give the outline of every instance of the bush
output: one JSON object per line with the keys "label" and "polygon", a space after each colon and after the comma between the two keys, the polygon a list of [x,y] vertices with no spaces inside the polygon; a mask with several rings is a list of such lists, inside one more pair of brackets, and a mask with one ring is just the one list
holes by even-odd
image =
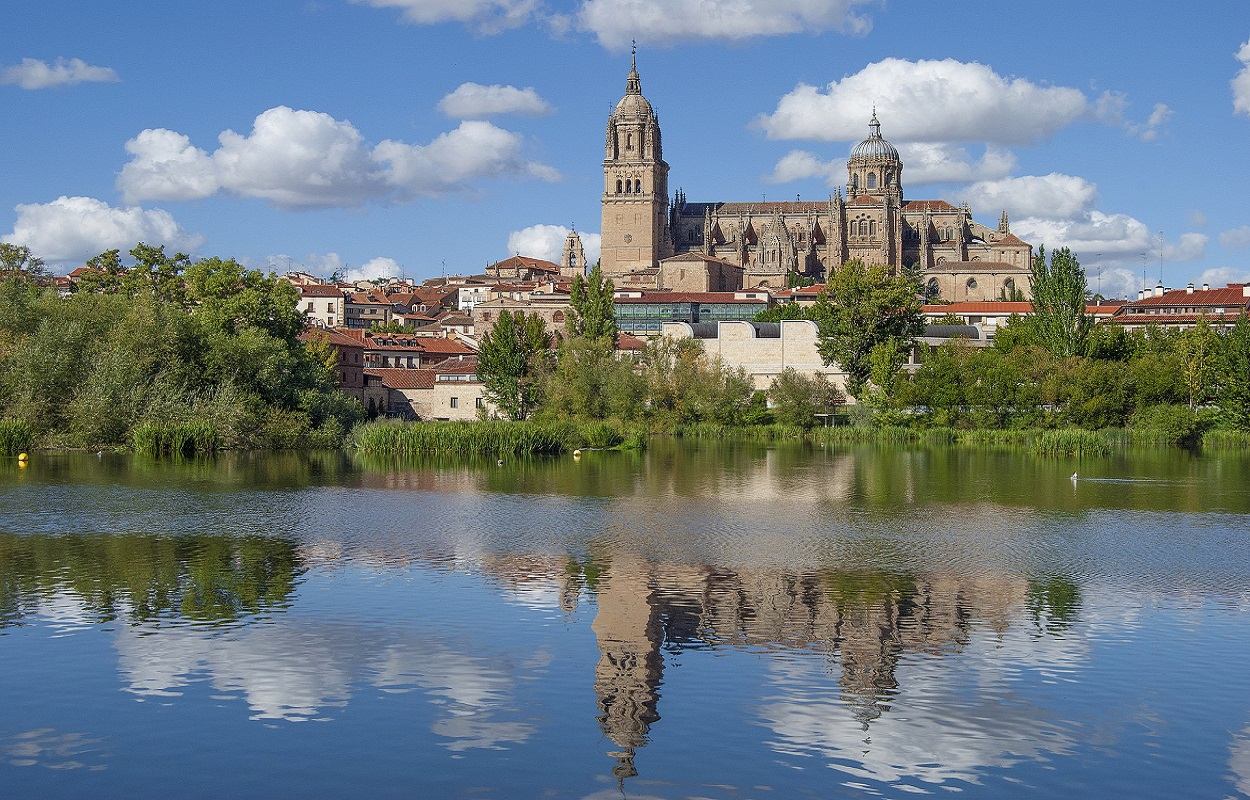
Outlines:
{"label": "bush", "polygon": [[1079,456],[1088,455],[1105,456],[1110,453],[1111,447],[1105,436],[1098,432],[1075,428],[1044,431],[1034,446],[1037,452],[1048,455],[1064,455]]}
{"label": "bush", "polygon": [[1200,421],[1195,411],[1187,406],[1172,404],[1160,404],[1140,408],[1131,416],[1130,425],[1135,432],[1139,431],[1152,433],[1156,441],[1173,446],[1192,447],[1197,445],[1201,437]]}
{"label": "bush", "polygon": [[133,449],[137,452],[152,456],[170,455],[177,456],[188,456],[214,453],[218,447],[218,438],[216,430],[206,421],[194,421],[186,423],[145,422],[135,427],[131,432],[131,441]]}

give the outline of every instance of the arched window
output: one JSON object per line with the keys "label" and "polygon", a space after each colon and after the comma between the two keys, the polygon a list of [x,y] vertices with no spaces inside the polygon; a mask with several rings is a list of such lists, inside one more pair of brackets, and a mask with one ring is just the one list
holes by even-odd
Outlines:
{"label": "arched window", "polygon": [[642,193],[641,184],[641,180],[635,180],[635,193]]}
{"label": "arched window", "polygon": [[859,177],[857,173],[852,176],[852,188],[857,190],[859,186]]}
{"label": "arched window", "polygon": [[875,221],[869,221],[869,237],[875,237],[877,233],[877,225]]}
{"label": "arched window", "polygon": [[867,188],[870,190],[877,188],[877,177],[874,172],[870,172],[867,176]]}
{"label": "arched window", "polygon": [[1014,290],[1016,285],[1014,279],[1010,278],[1006,278],[1004,282],[1004,288],[1010,291]]}
{"label": "arched window", "polygon": [[622,181],[617,179],[616,186],[616,193],[622,193],[623,191]]}
{"label": "arched window", "polygon": [[627,149],[633,149],[633,140],[632,133],[627,133],[626,145]]}
{"label": "arched window", "polygon": [[571,267],[576,267],[578,263],[577,257],[575,253],[571,253],[569,259],[569,263]]}
{"label": "arched window", "polygon": [[937,278],[930,278],[927,284],[926,291],[927,297],[931,299],[937,297],[940,292],[940,286]]}
{"label": "arched window", "polygon": [[977,289],[977,282],[975,278],[969,278],[965,284],[969,292],[973,291]]}
{"label": "arched window", "polygon": [[625,180],[625,193],[632,193],[632,182],[629,180]]}
{"label": "arched window", "polygon": [[885,172],[884,182],[885,186],[890,187],[894,185],[894,176],[892,172]]}

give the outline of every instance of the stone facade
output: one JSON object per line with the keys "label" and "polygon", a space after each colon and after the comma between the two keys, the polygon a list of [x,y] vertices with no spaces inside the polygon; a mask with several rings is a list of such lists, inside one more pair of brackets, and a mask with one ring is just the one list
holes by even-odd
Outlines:
{"label": "stone facade", "polygon": [[737,265],[744,271],[742,286],[784,288],[791,273],[823,282],[830,270],[850,259],[889,266],[892,270],[915,269],[925,274],[925,284],[936,287],[942,299],[971,300],[1013,299],[1013,288],[1029,299],[1032,246],[1012,235],[1005,212],[994,229],[973,220],[970,208],[938,200],[905,200],[902,181],[903,165],[897,150],[884,139],[875,111],[869,125],[869,137],[852,149],[845,195],[838,191],[824,201],[748,202],[689,202],[681,191],[670,202],[667,190],[669,166],[662,158],[660,126],[654,109],[642,95],[636,63],[631,63],[626,93],[609,118],[602,199],[603,271],[611,279],[656,266],[675,254],[698,253]]}
{"label": "stone facade", "polygon": [[757,390],[767,390],[775,378],[788,367],[805,376],[823,374],[845,394],[847,374],[836,365],[829,366],[824,364],[817,350],[817,325],[809,320],[785,320],[779,323],[765,323],[724,321],[712,324],[665,323],[662,328],[663,335],[678,338],[696,338],[701,339],[706,357],[720,359],[731,368],[743,368]]}

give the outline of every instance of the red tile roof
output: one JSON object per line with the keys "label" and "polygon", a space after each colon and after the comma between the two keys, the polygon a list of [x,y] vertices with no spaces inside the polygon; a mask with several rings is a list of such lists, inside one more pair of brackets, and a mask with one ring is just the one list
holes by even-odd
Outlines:
{"label": "red tile roof", "polygon": [[1184,288],[1171,290],[1158,297],[1151,296],[1125,304],[1129,309],[1170,306],[1244,307],[1250,304],[1250,297],[1246,297],[1243,292],[1243,284],[1230,284],[1226,287],[1206,290],[1196,289],[1191,293]]}
{"label": "red tile roof", "polygon": [[387,388],[394,389],[433,389],[436,377],[434,369],[426,369],[374,368],[364,369],[366,375],[379,377]]}
{"label": "red tile roof", "polygon": [[305,285],[298,288],[302,297],[327,297],[341,299],[345,296],[337,286],[329,285]]}
{"label": "red tile roof", "polygon": [[904,203],[902,207],[903,211],[923,212],[924,211],[956,211],[960,209],[944,200],[915,200]]}
{"label": "red tile roof", "polygon": [[304,341],[321,340],[335,346],[359,348],[363,348],[363,341],[349,335],[338,329],[307,328],[301,333],[299,338]]}

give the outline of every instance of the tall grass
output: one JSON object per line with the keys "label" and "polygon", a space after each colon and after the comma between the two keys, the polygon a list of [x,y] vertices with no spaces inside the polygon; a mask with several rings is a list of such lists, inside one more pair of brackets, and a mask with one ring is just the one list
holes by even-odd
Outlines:
{"label": "tall grass", "polygon": [[144,422],[131,430],[131,445],[136,452],[153,456],[167,455],[182,456],[190,456],[198,454],[210,454],[216,452],[219,442],[218,435],[214,427],[206,421],[193,421],[185,423]]}
{"label": "tall grass", "polygon": [[1112,448],[1108,438],[1100,432],[1073,428],[1067,429],[1049,430],[1041,433],[1034,445],[1036,452],[1048,455],[1091,456],[1105,456],[1110,454]]}
{"label": "tall grass", "polygon": [[0,454],[7,455],[16,455],[30,450],[34,442],[34,431],[27,420],[6,418],[0,420]]}
{"label": "tall grass", "polygon": [[1239,450],[1250,449],[1250,431],[1222,429],[1213,429],[1205,432],[1202,437],[1201,444],[1204,449]]}
{"label": "tall grass", "polygon": [[495,421],[471,422],[432,422],[410,423],[375,422],[358,426],[349,437],[348,446],[365,455],[384,456],[445,455],[468,456],[522,456],[555,455],[580,446],[583,442],[578,426],[571,422],[555,423]]}

